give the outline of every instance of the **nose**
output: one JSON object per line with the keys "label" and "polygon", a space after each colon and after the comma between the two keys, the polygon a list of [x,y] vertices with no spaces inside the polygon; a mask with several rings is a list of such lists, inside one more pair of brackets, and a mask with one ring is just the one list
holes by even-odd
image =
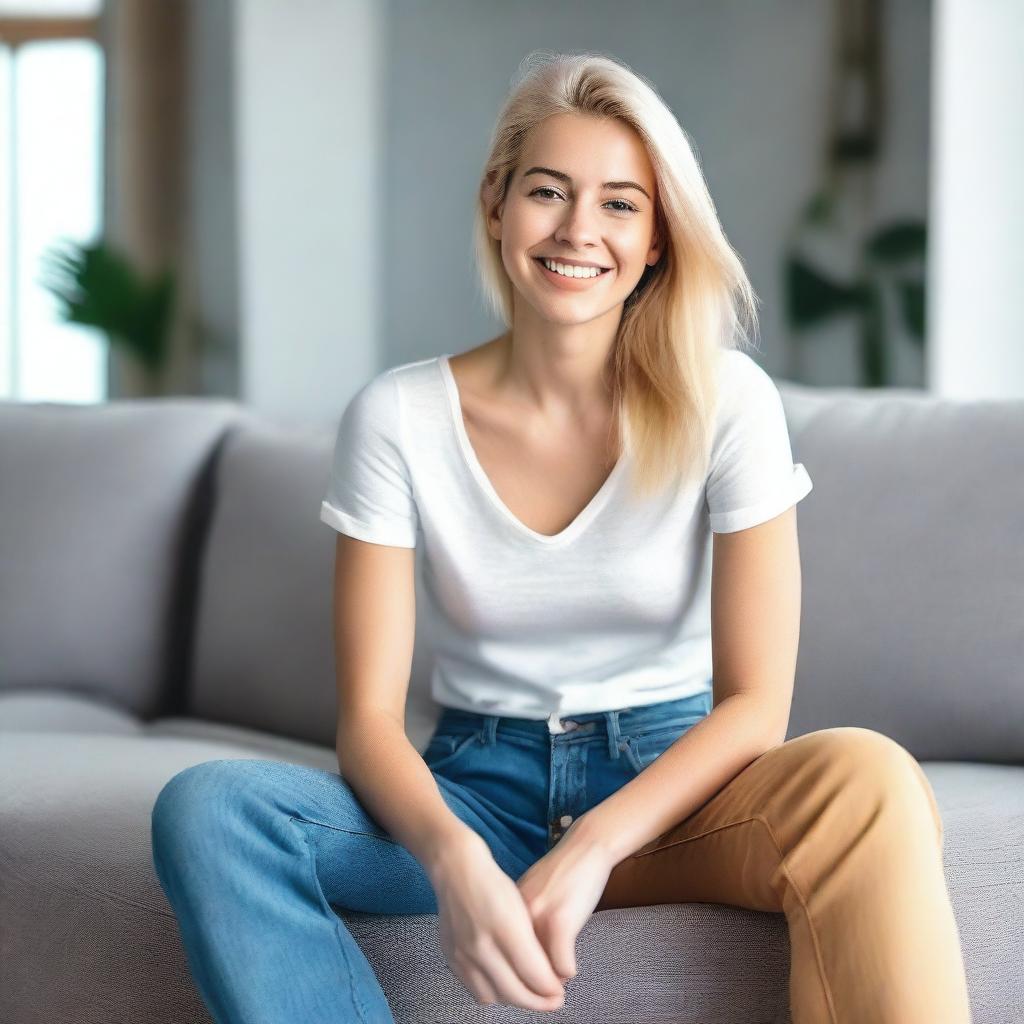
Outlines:
{"label": "nose", "polygon": [[582,252],[588,246],[598,243],[600,238],[597,220],[599,214],[585,205],[577,202],[566,204],[564,215],[554,235],[554,240],[577,252]]}

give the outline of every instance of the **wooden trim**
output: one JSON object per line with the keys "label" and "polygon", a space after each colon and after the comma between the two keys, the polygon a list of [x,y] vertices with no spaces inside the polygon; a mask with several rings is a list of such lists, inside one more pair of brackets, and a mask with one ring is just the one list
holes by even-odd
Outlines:
{"label": "wooden trim", "polygon": [[15,46],[32,41],[84,38],[99,41],[100,31],[100,17],[64,18],[9,17],[0,17],[0,43]]}

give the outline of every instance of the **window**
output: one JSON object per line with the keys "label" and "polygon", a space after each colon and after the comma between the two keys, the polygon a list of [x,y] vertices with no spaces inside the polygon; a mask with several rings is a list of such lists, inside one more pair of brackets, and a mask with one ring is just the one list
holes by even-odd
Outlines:
{"label": "window", "polygon": [[0,3],[0,399],[92,403],[106,400],[107,340],[98,329],[64,322],[60,316],[61,303],[42,284],[45,251],[64,242],[93,243],[102,231],[103,173],[102,165],[104,56],[98,40],[98,2],[46,3],[35,0],[27,17],[28,4]]}

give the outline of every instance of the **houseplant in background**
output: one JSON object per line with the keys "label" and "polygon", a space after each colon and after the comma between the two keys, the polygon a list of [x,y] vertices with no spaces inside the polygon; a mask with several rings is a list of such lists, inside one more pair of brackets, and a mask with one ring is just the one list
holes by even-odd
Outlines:
{"label": "houseplant in background", "polygon": [[147,394],[159,394],[159,382],[168,359],[168,342],[176,289],[175,274],[166,269],[147,280],[124,255],[101,239],[89,246],[67,240],[52,248],[43,256],[44,274],[41,283],[63,304],[60,313],[65,321],[98,327],[106,334],[110,343],[129,353],[143,378]]}
{"label": "houseplant in background", "polygon": [[[861,387],[880,387],[893,383],[891,336],[894,318],[886,312],[894,305],[912,343],[924,350],[926,226],[921,220],[910,216],[873,225],[876,200],[880,190],[880,161],[886,140],[885,125],[889,108],[883,71],[884,19],[880,4],[871,0],[840,0],[837,6],[822,160],[821,184],[800,210],[783,257],[784,304],[788,325],[795,336],[831,317],[851,314],[859,319],[857,362]],[[791,376],[801,377],[793,366]]]}
{"label": "houseplant in background", "polygon": [[[804,330],[829,317],[849,313],[859,316],[859,345],[860,387],[882,387],[892,382],[889,336],[886,321],[886,291],[894,294],[908,337],[922,349],[925,336],[925,276],[921,267],[926,247],[926,229],[924,224],[913,220],[882,226],[861,243],[856,274],[851,281],[839,281],[814,265],[796,248],[788,251],[785,270],[786,309],[789,326],[795,331]],[[822,226],[829,222],[830,197],[820,193],[809,205],[802,222]]]}

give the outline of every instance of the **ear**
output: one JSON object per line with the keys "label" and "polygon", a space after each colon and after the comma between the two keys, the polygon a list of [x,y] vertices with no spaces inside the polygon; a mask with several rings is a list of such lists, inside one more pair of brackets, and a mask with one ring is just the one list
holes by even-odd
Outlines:
{"label": "ear", "polygon": [[488,232],[493,239],[501,241],[503,203],[499,203],[496,207],[492,207],[491,211],[487,214],[487,226]]}
{"label": "ear", "polygon": [[488,206],[493,198],[495,185],[494,172],[481,184],[480,198],[487,212],[486,217],[486,223],[488,232],[493,239],[500,241],[501,237],[502,218],[504,203],[504,198],[495,204]]}
{"label": "ear", "polygon": [[662,245],[657,233],[655,233],[652,243],[649,249],[646,261],[649,266],[654,266],[660,258],[662,253]]}

